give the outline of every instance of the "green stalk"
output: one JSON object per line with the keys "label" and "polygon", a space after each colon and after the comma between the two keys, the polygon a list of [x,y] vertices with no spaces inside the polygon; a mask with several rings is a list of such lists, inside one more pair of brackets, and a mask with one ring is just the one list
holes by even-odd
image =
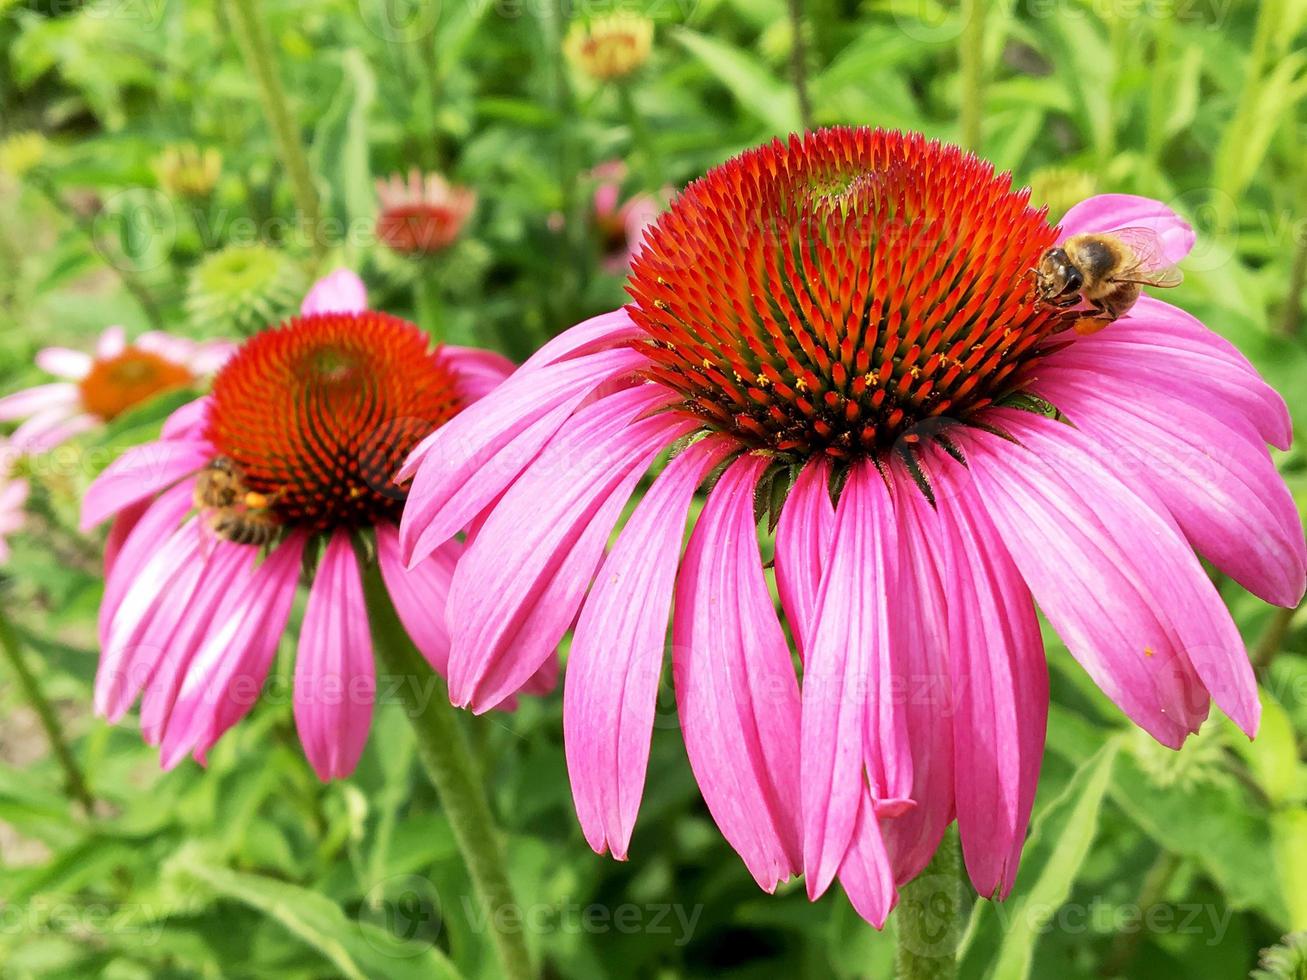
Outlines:
{"label": "green stalk", "polygon": [[962,25],[959,40],[960,95],[959,118],[960,142],[963,147],[979,153],[981,149],[982,125],[984,106],[984,30],[987,5],[985,0],[962,0],[960,10]]}
{"label": "green stalk", "polygon": [[810,131],[814,128],[812,107],[807,80],[807,54],[804,33],[804,23],[802,0],[788,0],[788,10],[792,33],[791,58],[791,69],[798,102],[801,123],[804,130]]}
{"label": "green stalk", "polygon": [[314,259],[321,259],[328,249],[324,239],[319,199],[298,129],[294,122],[278,70],[275,54],[265,24],[258,14],[257,0],[228,0],[231,24],[243,57],[258,86],[264,114],[278,147],[280,157],[290,179],[297,206],[309,228]]}
{"label": "green stalk", "polygon": [[94,801],[82,772],[71,750],[58,717],[42,688],[38,679],[31,671],[26,662],[16,636],[6,615],[0,610],[0,646],[11,665],[26,699],[37,715],[54,755],[64,772],[66,792],[89,816],[93,814]]}
{"label": "green stalk", "polygon": [[643,117],[637,108],[628,80],[622,80],[615,84],[622,112],[631,130],[633,142],[640,156],[646,190],[655,191],[665,182],[659,157],[651,134]]}
{"label": "green stalk", "polygon": [[1307,283],[1307,233],[1296,245],[1283,307],[1280,318],[1279,331],[1284,337],[1296,337],[1300,330],[1303,307],[1303,296]]}
{"label": "green stalk", "polygon": [[957,975],[956,955],[961,935],[961,862],[956,827],[949,827],[929,865],[917,877],[900,888],[900,903],[895,914],[895,925],[897,933],[896,980],[954,980]]}
{"label": "green stalk", "polygon": [[426,772],[437,791],[465,863],[498,960],[500,975],[508,980],[531,980],[535,975],[521,925],[521,907],[515,900],[508,875],[503,845],[456,709],[451,706],[444,686],[415,647],[398,620],[376,566],[366,572],[365,585],[374,638],[375,656],[383,671],[405,681],[398,686],[405,710],[416,734],[418,753]]}

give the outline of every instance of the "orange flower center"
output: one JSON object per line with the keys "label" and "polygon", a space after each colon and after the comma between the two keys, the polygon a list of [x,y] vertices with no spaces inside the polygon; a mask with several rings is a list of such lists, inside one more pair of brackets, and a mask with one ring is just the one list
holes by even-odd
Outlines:
{"label": "orange flower center", "polygon": [[391,480],[413,446],[461,408],[453,371],[444,356],[416,326],[386,314],[370,311],[357,314],[331,313],[297,317],[246,342],[215,378],[207,435],[219,452],[237,465],[248,489],[265,497],[274,516],[283,524],[322,532],[337,527],[371,526],[379,521],[397,519],[405,495]]}
{"label": "orange flower center", "polygon": [[82,405],[87,412],[107,421],[165,391],[188,385],[196,379],[188,368],[154,353],[130,346],[114,357],[94,360],[90,371],[79,383]]}
{"label": "orange flower center", "polygon": [[822,452],[839,460],[879,454],[902,438],[947,419],[962,419],[1018,390],[1047,337],[1065,325],[1059,312],[1035,305],[1029,273],[1057,232],[992,166],[954,147],[895,132],[841,128],[774,142],[730,160],[690,186],[648,231],[630,279],[631,315],[649,333],[650,376],[682,394],[682,409],[749,445],[798,459]]}

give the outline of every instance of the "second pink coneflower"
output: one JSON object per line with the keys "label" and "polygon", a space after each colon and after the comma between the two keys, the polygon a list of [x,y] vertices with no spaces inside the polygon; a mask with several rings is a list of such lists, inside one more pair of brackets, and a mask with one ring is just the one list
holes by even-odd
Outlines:
{"label": "second pink coneflower", "polygon": [[[575,622],[565,687],[565,737],[577,814],[592,846],[625,857],[641,798],[670,613],[677,707],[690,762],[712,817],[764,889],[802,871],[814,898],[838,877],[862,916],[883,923],[901,883],[923,868],[956,813],[967,870],[981,895],[1003,894],[1012,886],[1040,771],[1049,693],[1036,602],[1081,664],[1130,719],[1167,745],[1179,746],[1215,702],[1249,735],[1258,727],[1257,689],[1239,634],[1194,551],[1268,601],[1292,606],[1304,592],[1304,543],[1297,511],[1265,448],[1291,439],[1285,404],[1231,346],[1181,310],[1145,296],[1126,317],[1092,336],[1078,336],[1065,312],[1036,303],[1029,274],[1045,250],[1071,233],[1147,226],[1174,263],[1193,245],[1189,226],[1159,203],[1115,194],[1078,204],[1056,230],[991,166],[955,148],[884,131],[832,129],[747,151],[691,185],[649,231],[631,270],[632,305],[565,331],[491,395],[427,438],[404,469],[414,479],[400,529],[403,554],[418,563],[472,521],[478,528],[450,583],[450,696],[479,712],[497,705],[543,664]],[[771,597],[758,531],[759,512],[777,508],[774,582],[803,666],[801,683]],[[673,451],[606,554],[609,538],[645,471]],[[693,498],[705,481],[711,486],[683,556],[681,542]]]}

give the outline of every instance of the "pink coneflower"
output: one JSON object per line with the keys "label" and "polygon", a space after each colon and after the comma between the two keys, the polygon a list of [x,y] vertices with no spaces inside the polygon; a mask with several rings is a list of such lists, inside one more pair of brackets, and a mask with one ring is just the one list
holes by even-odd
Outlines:
{"label": "pink coneflower", "polygon": [[[625,274],[638,251],[646,228],[654,222],[662,209],[657,199],[652,194],[638,193],[623,200],[622,186],[627,174],[626,165],[617,159],[598,164],[589,174],[597,182],[593,197],[593,219],[600,241],[603,268],[611,274]],[[671,188],[664,188],[662,195],[666,201],[672,196]]]}
{"label": "pink coneflower", "polygon": [[156,331],[147,332],[129,342],[122,327],[114,326],[102,332],[93,355],[61,347],[44,348],[35,356],[40,369],[63,380],[20,391],[0,399],[0,421],[25,420],[10,437],[12,448],[29,453],[44,452],[102,424],[168,390],[184,387],[217,370],[235,347],[227,341],[198,342]]}
{"label": "pink coneflower", "polygon": [[[983,160],[914,135],[836,128],[747,151],[691,185],[649,231],[629,283],[633,304],[565,331],[487,398],[423,441],[404,469],[413,479],[400,531],[404,555],[420,562],[471,521],[478,527],[450,583],[450,697],[479,712],[496,705],[544,663],[575,621],[565,688],[565,741],[578,817],[591,846],[625,857],[641,796],[670,610],[674,685],[688,757],[711,814],[763,889],[803,870],[812,897],[838,877],[861,915],[881,924],[900,884],[923,868],[955,813],[972,882],[987,897],[1011,888],[1040,769],[1049,691],[1035,602],[1093,678],[1132,720],[1172,747],[1200,726],[1212,698],[1250,735],[1259,721],[1256,685],[1238,633],[1193,550],[1268,601],[1293,605],[1304,592],[1304,540],[1294,505],[1264,446],[1290,441],[1286,406],[1232,347],[1182,311],[1150,298],[1092,337],[1068,329],[1075,316],[1034,302],[1030,271],[1060,236],[1132,226],[1153,228],[1171,262],[1188,252],[1194,235],[1179,217],[1157,202],[1113,194],[1074,207],[1058,231]],[[758,531],[760,512],[779,508],[774,561],[781,606],[803,664],[801,685],[770,592]],[[605,556],[607,542],[640,478],[669,449],[672,453]],[[682,557],[686,513],[703,482],[712,484]],[[1027,411],[1046,399],[1065,416]]]}
{"label": "pink coneflower", "polygon": [[438,174],[422,174],[416,168],[410,171],[407,180],[397,174],[376,184],[382,210],[376,222],[376,232],[381,241],[392,250],[409,255],[430,255],[447,249],[458,237],[475,207],[477,195],[471,189],[451,184]]}
{"label": "pink coneflower", "polygon": [[25,506],[29,493],[29,486],[27,480],[11,475],[10,468],[16,455],[15,451],[4,445],[0,445],[0,565],[6,564],[10,557],[9,536],[21,529],[25,522]]}
{"label": "pink coneflower", "polygon": [[403,320],[367,309],[362,282],[342,270],[314,286],[299,316],[246,340],[216,377],[211,395],[183,407],[168,422],[159,441],[129,450],[96,480],[83,499],[82,522],[87,529],[116,514],[107,554],[107,579],[99,623],[102,657],[95,690],[96,710],[116,722],[142,693],[141,722],[146,740],[160,745],[165,767],[192,753],[199,759],[252,706],[286,626],[304,562],[315,566],[297,648],[294,689],[295,720],[309,761],[323,780],[349,774],[365,746],[373,708],[375,671],[357,547],[374,552],[396,612],[416,645],[439,672],[445,671],[448,639],[440,607],[460,545],[441,546],[407,571],[399,559],[397,526],[403,495],[390,479],[411,446],[503,380],[512,365],[498,355],[466,348],[432,347],[425,333]]}

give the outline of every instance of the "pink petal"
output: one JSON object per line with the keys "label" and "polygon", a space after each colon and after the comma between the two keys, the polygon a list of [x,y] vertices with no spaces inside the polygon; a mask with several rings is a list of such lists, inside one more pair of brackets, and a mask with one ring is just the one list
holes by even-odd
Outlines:
{"label": "pink petal", "polygon": [[470,405],[417,446],[397,478],[414,477],[400,525],[401,546],[409,563],[420,559],[464,529],[480,511],[500,495],[529,464],[587,396],[614,377],[629,374],[646,360],[635,351],[616,350],[601,352],[542,369],[525,378],[521,370],[496,390],[493,396]]}
{"label": "pink petal", "polygon": [[893,494],[899,521],[902,551],[896,599],[901,656],[894,662],[895,690],[903,705],[912,762],[912,787],[909,795],[917,805],[891,820],[883,821],[881,829],[897,882],[905,882],[916,876],[929,862],[954,814],[953,769],[953,698],[949,673],[949,644],[946,587],[947,568],[940,555],[942,544],[938,515],[903,464],[895,460],[891,468]]}
{"label": "pink petal", "polygon": [[66,409],[58,408],[44,411],[29,418],[10,436],[10,444],[15,450],[36,454],[50,451],[73,437],[96,428],[102,424],[101,420],[94,416],[82,413],[69,417]]}
{"label": "pink petal", "polygon": [[[852,905],[859,915],[878,929],[882,928],[897,899],[894,874],[870,796],[864,793],[861,802],[854,831],[839,870],[839,879]],[[900,818],[885,822],[889,825],[897,824]]]}
{"label": "pink petal", "polygon": [[127,507],[154,494],[189,475],[193,474],[212,460],[213,450],[207,443],[177,440],[147,443],[127,450],[101,473],[86,491],[82,499],[81,530],[87,531]]}
{"label": "pink petal", "polygon": [[[1268,442],[1284,450],[1292,441],[1292,428],[1285,401],[1230,346],[1185,313],[1148,297],[1142,297],[1128,316],[1095,335],[1080,338],[1047,360],[1048,366],[1086,371],[1117,384],[1166,392],[1233,425],[1250,425]],[[1181,370],[1187,379],[1184,385],[1173,384]]]}
{"label": "pink petal", "polygon": [[322,781],[348,776],[355,769],[367,741],[375,698],[375,670],[370,629],[359,567],[349,530],[336,530],[328,542],[309,593],[297,650],[294,681],[294,713],[296,725],[307,758]]}
{"label": "pink petal", "polygon": [[123,327],[115,325],[105,329],[97,342],[96,357],[101,360],[115,358],[124,351],[127,345],[125,331]]}
{"label": "pink petal", "polygon": [[160,435],[163,440],[186,440],[194,442],[205,441],[204,431],[207,427],[209,413],[212,402],[211,396],[203,396],[176,409],[163,424]]}
{"label": "pink petal", "polygon": [[146,631],[138,642],[163,650],[144,688],[140,713],[143,739],[150,744],[158,744],[166,727],[185,674],[194,656],[203,645],[222,601],[249,572],[257,553],[257,549],[220,540],[210,541],[196,586],[181,608],[181,618],[174,624],[168,624],[162,629]]}
{"label": "pink petal", "polygon": [[90,355],[84,352],[61,347],[49,347],[38,352],[35,359],[37,366],[48,374],[78,382],[89,374],[93,363]]}
{"label": "pink petal", "polygon": [[834,528],[835,510],[829,491],[830,466],[824,458],[818,458],[804,467],[785,502],[776,530],[775,572],[780,599],[801,656],[805,655],[808,637],[815,615],[817,595]]}
{"label": "pink petal", "polygon": [[802,692],[801,765],[805,876],[810,899],[816,899],[829,885],[839,868],[854,831],[864,787],[864,728],[866,735],[868,774],[876,801],[904,800],[911,784],[911,765],[903,719],[890,690],[894,637],[890,606],[897,589],[898,544],[895,518],[886,484],[874,462],[864,461],[851,467],[836,510],[831,550],[816,601],[812,638],[805,664]]}
{"label": "pink petal", "polygon": [[1074,234],[1087,233],[1103,233],[1131,227],[1149,228],[1157,234],[1162,243],[1164,257],[1169,264],[1177,263],[1189,253],[1195,241],[1195,235],[1191,226],[1173,210],[1156,200],[1127,194],[1106,194],[1089,198],[1072,207],[1062,219],[1059,243]]}
{"label": "pink petal", "polygon": [[[149,680],[166,652],[166,640],[183,616],[204,567],[203,540],[197,522],[192,519],[163,539],[130,579],[111,617],[103,623],[104,643],[95,686],[95,710],[113,723],[120,719]],[[120,561],[117,573],[122,574]]]}
{"label": "pink petal", "polygon": [[1301,599],[1307,582],[1307,544],[1295,502],[1259,437],[1242,434],[1163,392],[1135,392],[1126,398],[1107,386],[1089,383],[1082,376],[1045,371],[1033,386],[1067,415],[1077,427],[1111,452],[1118,474],[1134,486],[1145,485],[1159,498],[1194,547],[1225,573],[1268,602],[1294,608]]}
{"label": "pink petal", "polygon": [[219,340],[210,340],[197,345],[187,361],[189,368],[195,375],[202,377],[213,374],[223,367],[239,348],[238,344],[232,342]]}
{"label": "pink petal", "polygon": [[710,813],[728,842],[737,850],[760,887],[769,892],[801,868],[799,785],[800,697],[789,650],[763,575],[753,508],[753,490],[769,461],[752,455],[742,457],[726,469],[711,494],[692,534],[677,583],[673,628],[673,668],[678,710],[688,757]]}
{"label": "pink petal", "polygon": [[1006,895],[1014,882],[1035,793],[1044,742],[1048,701],[1048,680],[1041,635],[1029,592],[978,498],[969,473],[940,451],[934,454],[931,475],[936,497],[942,558],[947,564],[948,623],[953,719],[954,773],[957,815],[965,864],[974,887],[983,896]]}
{"label": "pink petal", "polygon": [[649,414],[669,401],[667,389],[650,384],[620,391],[583,408],[498,502],[469,546],[454,575],[449,603],[452,642],[449,683],[452,702],[483,712],[516,691],[558,643],[571,624],[613,528],[636,483],[658,452],[694,426],[694,421],[672,413]]}
{"label": "pink petal", "polygon": [[228,592],[204,642],[191,661],[161,741],[161,764],[170,769],[190,752],[202,757],[224,732],[247,713],[256,702],[285,628],[296,592],[305,537],[295,533],[282,542],[253,571],[240,577]]}
{"label": "pink petal", "polygon": [[379,524],[376,528],[378,556],[380,571],[398,617],[415,645],[437,673],[444,677],[448,674],[449,634],[445,613],[453,572],[464,547],[456,541],[447,542],[411,569],[405,568],[400,555],[398,531],[393,525]]}
{"label": "pink petal", "polygon": [[71,416],[79,410],[80,402],[80,393],[77,385],[69,382],[57,382],[25,389],[4,397],[0,399],[0,421],[12,421],[52,410],[63,410],[65,417]]}
{"label": "pink petal", "polygon": [[517,368],[509,359],[495,352],[474,348],[445,345],[441,348],[442,354],[457,372],[459,393],[462,398],[468,401],[478,400],[499,386]]}
{"label": "pink petal", "polygon": [[599,854],[610,848],[615,858],[625,860],[643,791],[674,583],[689,506],[699,483],[731,447],[725,439],[706,439],[693,444],[670,462],[635,510],[599,572],[576,627],[569,655],[564,701],[564,730],[568,766],[578,818],[588,842]]}
{"label": "pink petal", "polygon": [[1207,709],[1202,686],[1251,738],[1261,716],[1256,684],[1241,638],[1222,600],[1171,519],[1124,485],[1096,455],[1094,443],[1072,428],[1029,413],[1006,410],[992,413],[993,421],[1011,432],[1026,448],[985,432],[968,433],[969,459],[987,508],[1049,621],[1100,686],[1130,717],[1164,743],[1177,747],[1201,720]]}
{"label": "pink petal", "polygon": [[366,288],[360,277],[351,270],[340,268],[315,282],[302,302],[300,314],[305,315],[331,312],[348,313],[364,312],[367,308],[367,297]]}
{"label": "pink petal", "polygon": [[[110,536],[111,541],[120,537],[112,549],[106,546],[106,581],[99,612],[99,638],[102,646],[107,644],[110,629],[121,602],[145,566],[155,555],[161,543],[169,538],[192,508],[193,485],[187,482],[165,490],[157,499],[140,501],[120,512]],[[120,533],[119,524],[124,522],[128,524]]]}
{"label": "pink petal", "polygon": [[522,366],[522,371],[533,371],[551,364],[620,346],[625,346],[646,336],[623,308],[612,312],[599,315],[570,328],[549,341],[535,352]]}

